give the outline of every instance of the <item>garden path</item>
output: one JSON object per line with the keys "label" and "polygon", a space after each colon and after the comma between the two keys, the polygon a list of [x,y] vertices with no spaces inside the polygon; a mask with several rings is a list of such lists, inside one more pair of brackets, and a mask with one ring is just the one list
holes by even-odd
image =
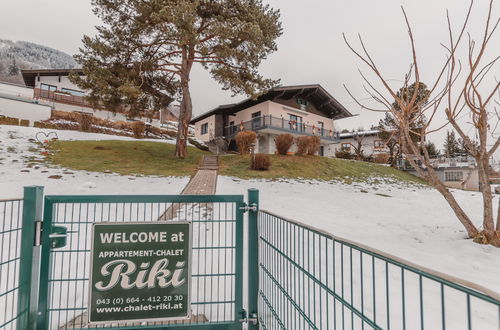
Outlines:
{"label": "garden path", "polygon": [[[181,193],[181,195],[210,195],[215,194],[216,190],[218,164],[218,160],[217,156],[211,155],[209,156],[204,156],[201,164],[196,174],[191,179]],[[174,216],[181,208],[182,204],[177,203],[172,205],[157,219],[161,221],[171,220]]]}

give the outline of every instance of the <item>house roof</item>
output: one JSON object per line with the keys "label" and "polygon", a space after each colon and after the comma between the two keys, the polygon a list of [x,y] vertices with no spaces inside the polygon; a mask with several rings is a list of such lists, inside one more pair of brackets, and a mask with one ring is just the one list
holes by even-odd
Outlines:
{"label": "house roof", "polygon": [[369,136],[376,135],[381,131],[378,129],[371,129],[373,130],[361,131],[356,131],[352,132],[340,133],[339,136],[340,139],[345,138],[350,138],[358,135]]}
{"label": "house roof", "polygon": [[248,98],[238,103],[221,105],[207,112],[192,119],[191,124],[204,119],[215,114],[232,114],[265,101],[271,101],[277,98],[286,98],[290,99],[295,97],[308,98],[313,101],[318,109],[328,115],[329,118],[336,119],[351,117],[353,115],[319,84],[312,84],[310,85],[282,86],[272,88],[267,92],[254,99]]}
{"label": "house roof", "polygon": [[80,69],[28,69],[24,70],[21,70],[21,73],[26,86],[31,87],[35,87],[35,81],[37,76],[68,76],[71,72],[75,72],[79,74],[79,75],[83,75],[83,71]]}

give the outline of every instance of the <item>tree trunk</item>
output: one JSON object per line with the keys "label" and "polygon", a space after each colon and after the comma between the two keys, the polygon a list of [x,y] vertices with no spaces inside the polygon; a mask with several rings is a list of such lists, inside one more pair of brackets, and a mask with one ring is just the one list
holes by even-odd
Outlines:
{"label": "tree trunk", "polygon": [[494,238],[494,234],[495,228],[493,218],[493,211],[491,187],[489,181],[489,174],[488,159],[485,160],[483,155],[478,158],[478,166],[480,189],[483,199],[483,229],[488,240],[492,240]]}
{"label": "tree trunk", "polygon": [[497,219],[496,230],[499,234],[500,232],[500,199],[499,197],[498,205],[497,214]]}
{"label": "tree trunk", "polygon": [[189,86],[189,79],[190,71],[193,63],[189,61],[186,48],[183,51],[183,56],[181,74],[181,82],[182,98],[180,106],[180,110],[178,128],[176,145],[175,156],[179,158],[185,158],[187,155],[187,144],[189,124],[191,120],[192,116],[192,103]]}
{"label": "tree trunk", "polygon": [[[418,173],[422,177],[429,183],[439,191],[448,203],[459,220],[466,229],[469,238],[474,238],[479,234],[478,230],[456,200],[454,196],[440,180],[430,163],[426,158],[418,154],[418,148],[415,146],[413,141],[409,142],[410,139],[404,140],[402,145],[403,151],[407,156],[408,160]],[[416,154],[419,159],[426,167],[426,171],[419,167],[412,156]],[[411,144],[411,151],[407,144]]]}

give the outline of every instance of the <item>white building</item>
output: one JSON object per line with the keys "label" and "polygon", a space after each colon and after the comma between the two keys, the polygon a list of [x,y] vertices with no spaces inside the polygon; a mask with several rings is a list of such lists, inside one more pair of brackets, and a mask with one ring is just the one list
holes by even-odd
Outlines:
{"label": "white building", "polygon": [[372,129],[365,131],[357,131],[342,133],[339,134],[340,143],[336,147],[336,151],[344,151],[355,155],[355,150],[359,148],[363,153],[364,157],[375,156],[381,154],[388,154],[389,150],[383,140],[379,136],[380,130],[376,129]]}
{"label": "white building", "polygon": [[[25,86],[18,85],[7,83],[0,83],[0,98],[4,99],[8,97],[9,101],[2,100],[0,103],[0,115],[23,119],[29,119],[33,121],[50,119],[50,110],[56,110],[72,112],[76,111],[81,112],[89,113],[96,117],[114,120],[129,120],[125,113],[126,109],[119,109],[113,112],[101,107],[95,108],[83,97],[87,94],[69,80],[69,74],[73,72],[83,76],[83,71],[76,69],[31,69],[21,71]],[[176,122],[178,117],[178,110],[174,104],[168,108],[156,112],[152,120],[153,126],[160,126],[160,122],[164,123],[171,122]],[[144,117],[134,118],[148,122],[150,120]],[[26,103],[32,104],[36,104],[39,106],[27,106]],[[26,104],[16,103],[13,105],[15,101],[23,102]]]}

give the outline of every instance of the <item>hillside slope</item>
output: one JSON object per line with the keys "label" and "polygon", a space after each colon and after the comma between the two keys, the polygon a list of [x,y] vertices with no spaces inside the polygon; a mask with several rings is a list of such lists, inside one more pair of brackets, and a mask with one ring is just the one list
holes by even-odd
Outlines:
{"label": "hillside slope", "polygon": [[0,79],[15,82],[23,82],[20,73],[20,69],[42,69],[65,68],[75,68],[77,65],[72,56],[58,50],[42,45],[30,42],[22,41],[15,41],[0,39]]}
{"label": "hillside slope", "polygon": [[220,174],[247,179],[259,178],[266,179],[290,178],[295,179],[309,179],[331,181],[339,181],[347,183],[356,182],[367,182],[376,184],[382,181],[395,181],[424,184],[424,181],[417,177],[402,171],[386,166],[366,162],[314,156],[291,156],[271,155],[271,166],[269,170],[265,171],[253,171],[249,170],[250,156],[230,155],[220,157]]}

